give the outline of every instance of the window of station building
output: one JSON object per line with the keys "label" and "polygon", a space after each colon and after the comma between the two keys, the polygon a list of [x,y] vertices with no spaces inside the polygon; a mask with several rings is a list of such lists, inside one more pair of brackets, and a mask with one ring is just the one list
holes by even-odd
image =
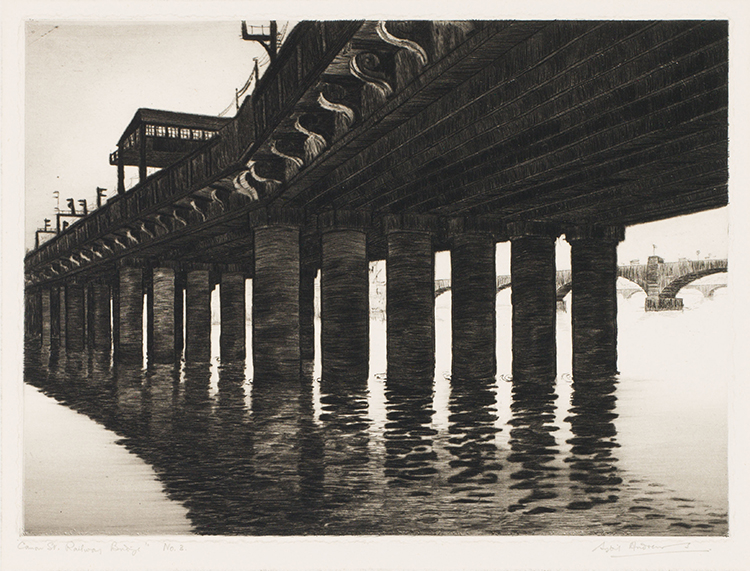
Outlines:
{"label": "window of station building", "polygon": [[216,131],[204,131],[204,135],[205,139],[210,139],[214,137],[216,135]]}
{"label": "window of station building", "polygon": [[198,129],[193,129],[192,132],[192,136],[193,140],[202,140],[203,138],[203,131]]}
{"label": "window of station building", "polygon": [[156,126],[155,129],[155,133],[157,137],[165,137],[166,135],[166,127],[162,126]]}
{"label": "window of station building", "polygon": [[123,147],[127,149],[133,147],[133,146],[135,142],[135,133],[132,133],[125,139]]}
{"label": "window of station building", "polygon": [[155,134],[155,127],[156,126],[147,124],[145,127],[145,132],[146,136],[152,136],[152,138]]}
{"label": "window of station building", "polygon": [[188,128],[180,128],[180,138],[183,139],[190,139],[191,137],[191,130]]}
{"label": "window of station building", "polygon": [[168,136],[171,138],[178,138],[179,136],[179,129],[176,127],[167,127]]}

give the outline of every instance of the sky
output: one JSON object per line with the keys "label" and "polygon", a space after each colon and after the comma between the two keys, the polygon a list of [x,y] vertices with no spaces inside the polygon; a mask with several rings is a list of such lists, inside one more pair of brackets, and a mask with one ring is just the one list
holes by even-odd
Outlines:
{"label": "sky", "polygon": [[[59,192],[59,203],[64,210],[67,198],[87,199],[89,205],[95,204],[95,187],[107,188],[107,197],[116,193],[116,167],[109,165],[108,158],[123,131],[139,107],[215,115],[233,103],[235,89],[242,87],[252,71],[254,58],[263,58],[265,53],[259,45],[241,40],[239,21],[214,22],[156,22],[130,23],[119,21],[81,22],[42,20],[26,23],[25,158],[26,189],[25,248],[33,247],[35,231],[48,217],[54,225],[55,192]],[[726,208],[697,215],[628,228],[625,241],[619,246],[620,262],[638,259],[643,261],[654,252],[670,262],[680,257],[726,257],[728,220]],[[558,268],[569,268],[569,256],[566,243],[558,246]],[[137,167],[126,167],[126,187],[136,183]],[[505,260],[499,255],[498,271],[504,271]]]}
{"label": "sky", "polygon": [[[26,24],[26,154],[25,159],[26,187],[25,247],[32,247],[36,228],[42,226],[44,217],[54,220],[55,191],[59,192],[61,208],[65,209],[66,198],[87,199],[89,205],[95,204],[96,186],[106,188],[108,197],[116,195],[117,168],[109,165],[109,155],[138,108],[150,108],[201,114],[217,115],[233,102],[236,89],[241,88],[252,72],[255,58],[266,54],[258,44],[241,40],[241,24],[239,20],[223,22],[179,23],[157,23],[31,21]],[[126,181],[132,177],[137,177],[137,167],[126,167]]]}

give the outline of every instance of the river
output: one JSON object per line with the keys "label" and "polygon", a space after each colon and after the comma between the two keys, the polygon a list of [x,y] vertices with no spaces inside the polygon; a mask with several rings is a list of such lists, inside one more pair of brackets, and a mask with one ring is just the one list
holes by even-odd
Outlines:
{"label": "river", "polygon": [[502,290],[497,297],[498,378],[491,382],[457,383],[450,379],[450,292],[436,299],[436,374],[432,385],[395,389],[385,379],[385,322],[372,318],[370,374],[367,384],[342,390],[320,381],[320,360],[309,364],[301,380],[253,384],[251,364],[222,366],[218,361],[218,325],[212,332],[213,358],[211,364],[148,367],[112,365],[109,355],[88,354],[67,357],[54,347],[26,351],[24,509],[26,534],[373,535],[377,534],[544,535],[726,535],[728,531],[727,470],[727,387],[731,373],[730,299],[725,288],[709,299],[686,289],[684,312],[645,313],[642,294],[618,299],[619,377],[577,387],[570,375],[570,313],[558,312],[558,380],[532,394],[513,393],[510,378],[510,292]]}

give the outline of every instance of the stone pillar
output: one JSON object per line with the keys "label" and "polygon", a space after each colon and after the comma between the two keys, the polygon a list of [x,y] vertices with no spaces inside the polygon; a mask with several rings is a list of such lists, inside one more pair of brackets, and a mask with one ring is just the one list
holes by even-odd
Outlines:
{"label": "stone pillar", "polygon": [[291,380],[299,378],[300,370],[300,226],[301,217],[298,212],[279,209],[263,209],[250,214],[250,223],[254,230],[255,265],[253,283],[253,356],[255,377],[265,380]]}
{"label": "stone pillar", "polygon": [[624,227],[611,228],[578,228],[565,234],[571,246],[572,292],[572,332],[573,376],[575,380],[590,378],[600,379],[617,373],[617,255],[616,250],[618,242],[624,239]]}
{"label": "stone pillar", "polygon": [[50,302],[51,324],[51,339],[59,342],[60,338],[60,320],[61,316],[60,305],[60,288],[54,287],[51,291]]}
{"label": "stone pillar", "polygon": [[67,296],[66,287],[63,285],[58,288],[59,308],[59,335],[61,347],[66,345],[67,333]]}
{"label": "stone pillar", "polygon": [[495,240],[492,234],[458,230],[452,232],[451,243],[452,337],[452,378],[457,379],[474,380],[494,378],[496,371],[496,295]]}
{"label": "stone pillar", "polygon": [[210,306],[212,289],[208,269],[195,269],[187,272],[186,279],[185,312],[186,320],[185,329],[186,333],[185,344],[185,360],[191,362],[210,362],[211,348],[211,310]]}
{"label": "stone pillar", "polygon": [[175,326],[175,344],[176,360],[178,361],[182,358],[185,342],[185,320],[184,311],[185,281],[186,281],[184,272],[178,272],[175,276],[175,308],[174,312]]}
{"label": "stone pillar", "polygon": [[33,291],[25,290],[24,296],[25,302],[25,336],[27,341],[32,341],[36,343],[41,342],[42,334],[42,306],[41,295],[38,290]]}
{"label": "stone pillar", "polygon": [[222,272],[220,286],[220,319],[221,323],[220,344],[220,357],[222,364],[229,362],[243,361],[246,357],[246,332],[245,275],[241,272]]}
{"label": "stone pillar", "polygon": [[660,294],[660,280],[659,282],[660,266],[665,262],[661,257],[653,255],[648,258],[646,274],[647,296],[645,303],[645,311],[658,311],[660,308],[659,300]]}
{"label": "stone pillar", "polygon": [[553,381],[556,376],[556,308],[555,231],[541,224],[529,223],[509,225],[508,231],[511,239],[512,335],[512,370],[514,383],[532,382],[543,383]]}
{"label": "stone pillar", "polygon": [[387,383],[401,384],[415,382],[422,384],[433,381],[435,363],[434,282],[434,255],[432,241],[435,221],[427,217],[388,216],[385,220],[385,227],[387,244],[386,281],[387,344]]}
{"label": "stone pillar", "polygon": [[367,214],[354,212],[331,212],[321,217],[319,222],[323,233],[321,239],[321,335],[322,375],[324,379],[358,382],[367,380],[369,369],[369,278],[367,254],[367,236],[365,230],[368,221]]}
{"label": "stone pillar", "polygon": [[[151,287],[149,299],[150,309],[148,313],[151,320],[149,331],[151,340],[149,344],[149,362],[166,364],[173,363],[178,360],[177,337],[182,335],[181,327],[178,331],[178,320],[181,325],[182,309],[182,293],[176,286],[176,273],[173,267],[155,267],[152,271]],[[179,321],[177,317],[177,312],[178,304],[180,309]]]}
{"label": "stone pillar", "polygon": [[315,317],[314,298],[315,281],[317,270],[315,267],[302,267],[300,277],[300,357],[304,360],[313,360],[315,357],[315,344],[314,321]]}
{"label": "stone pillar", "polygon": [[92,304],[91,302],[90,310],[92,315],[91,322],[91,345],[94,350],[109,352],[111,348],[111,323],[110,300],[110,289],[108,284],[102,283],[95,283],[90,286]]}
{"label": "stone pillar", "polygon": [[124,266],[119,269],[119,278],[117,302],[118,325],[117,344],[115,348],[115,355],[118,361],[126,363],[140,363],[143,357],[143,270],[139,267],[132,267]]}
{"label": "stone pillar", "polygon": [[49,345],[51,341],[52,322],[51,293],[50,288],[45,288],[41,290],[42,332],[42,341],[43,345]]}
{"label": "stone pillar", "polygon": [[94,317],[93,305],[94,303],[94,296],[92,284],[88,283],[84,288],[85,326],[85,343],[87,348],[92,349],[94,341],[93,339],[94,329],[93,321]]}
{"label": "stone pillar", "polygon": [[85,299],[83,286],[78,284],[68,284],[66,290],[66,315],[67,319],[66,328],[66,348],[68,352],[80,352],[84,350],[85,344],[85,311],[84,307]]}

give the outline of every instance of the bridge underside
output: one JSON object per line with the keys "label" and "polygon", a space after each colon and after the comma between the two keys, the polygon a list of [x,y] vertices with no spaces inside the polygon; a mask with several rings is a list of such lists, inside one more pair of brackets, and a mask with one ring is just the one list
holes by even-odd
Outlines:
{"label": "bridge underside", "polygon": [[[598,284],[595,297],[614,292],[611,252],[626,226],[727,205],[728,25],[719,21],[540,21],[418,22],[305,22],[293,29],[273,64],[233,120],[201,148],[118,197],[26,256],[28,288],[67,286],[74,282],[110,281],[120,267],[141,268],[147,289],[151,268],[176,268],[174,291],[187,286],[195,303],[205,304],[205,291],[225,273],[256,277],[264,284],[293,275],[303,282],[316,268],[346,266],[359,273],[363,260],[388,259],[395,272],[392,279],[435,299],[429,251],[458,247],[481,249],[487,235],[495,241],[511,239],[515,271],[514,295],[518,304],[543,304],[544,312],[531,312],[548,339],[554,316],[554,259],[549,257],[550,240],[563,233],[574,240],[580,278]],[[612,318],[610,304],[588,298],[579,294],[579,323],[587,323],[600,311]],[[525,273],[533,268],[551,289],[540,298]],[[601,327],[608,353],[602,362],[612,363],[612,327]],[[120,272],[120,302],[133,287],[128,272]],[[298,314],[297,294],[287,292],[285,316]],[[496,286],[486,266],[476,270],[486,277],[488,305]],[[419,332],[419,347],[429,347],[430,323]],[[467,305],[465,323],[489,309]],[[403,331],[388,330],[408,341],[410,315],[405,316]],[[274,329],[274,316],[260,318],[258,327]],[[605,275],[589,276],[598,259],[603,261]],[[429,319],[429,306],[422,307],[410,320]],[[295,271],[268,256],[297,261]],[[281,228],[299,229],[296,244]],[[361,256],[352,258],[345,241],[351,240]],[[292,337],[304,335],[304,327],[287,331]],[[300,353],[284,352],[286,365]],[[267,236],[284,236],[276,246]],[[325,254],[323,243],[338,245]],[[272,287],[261,294],[273,301]],[[328,307],[349,308],[338,300]],[[527,327],[519,316],[513,327]],[[410,274],[418,266],[425,275]]]}

